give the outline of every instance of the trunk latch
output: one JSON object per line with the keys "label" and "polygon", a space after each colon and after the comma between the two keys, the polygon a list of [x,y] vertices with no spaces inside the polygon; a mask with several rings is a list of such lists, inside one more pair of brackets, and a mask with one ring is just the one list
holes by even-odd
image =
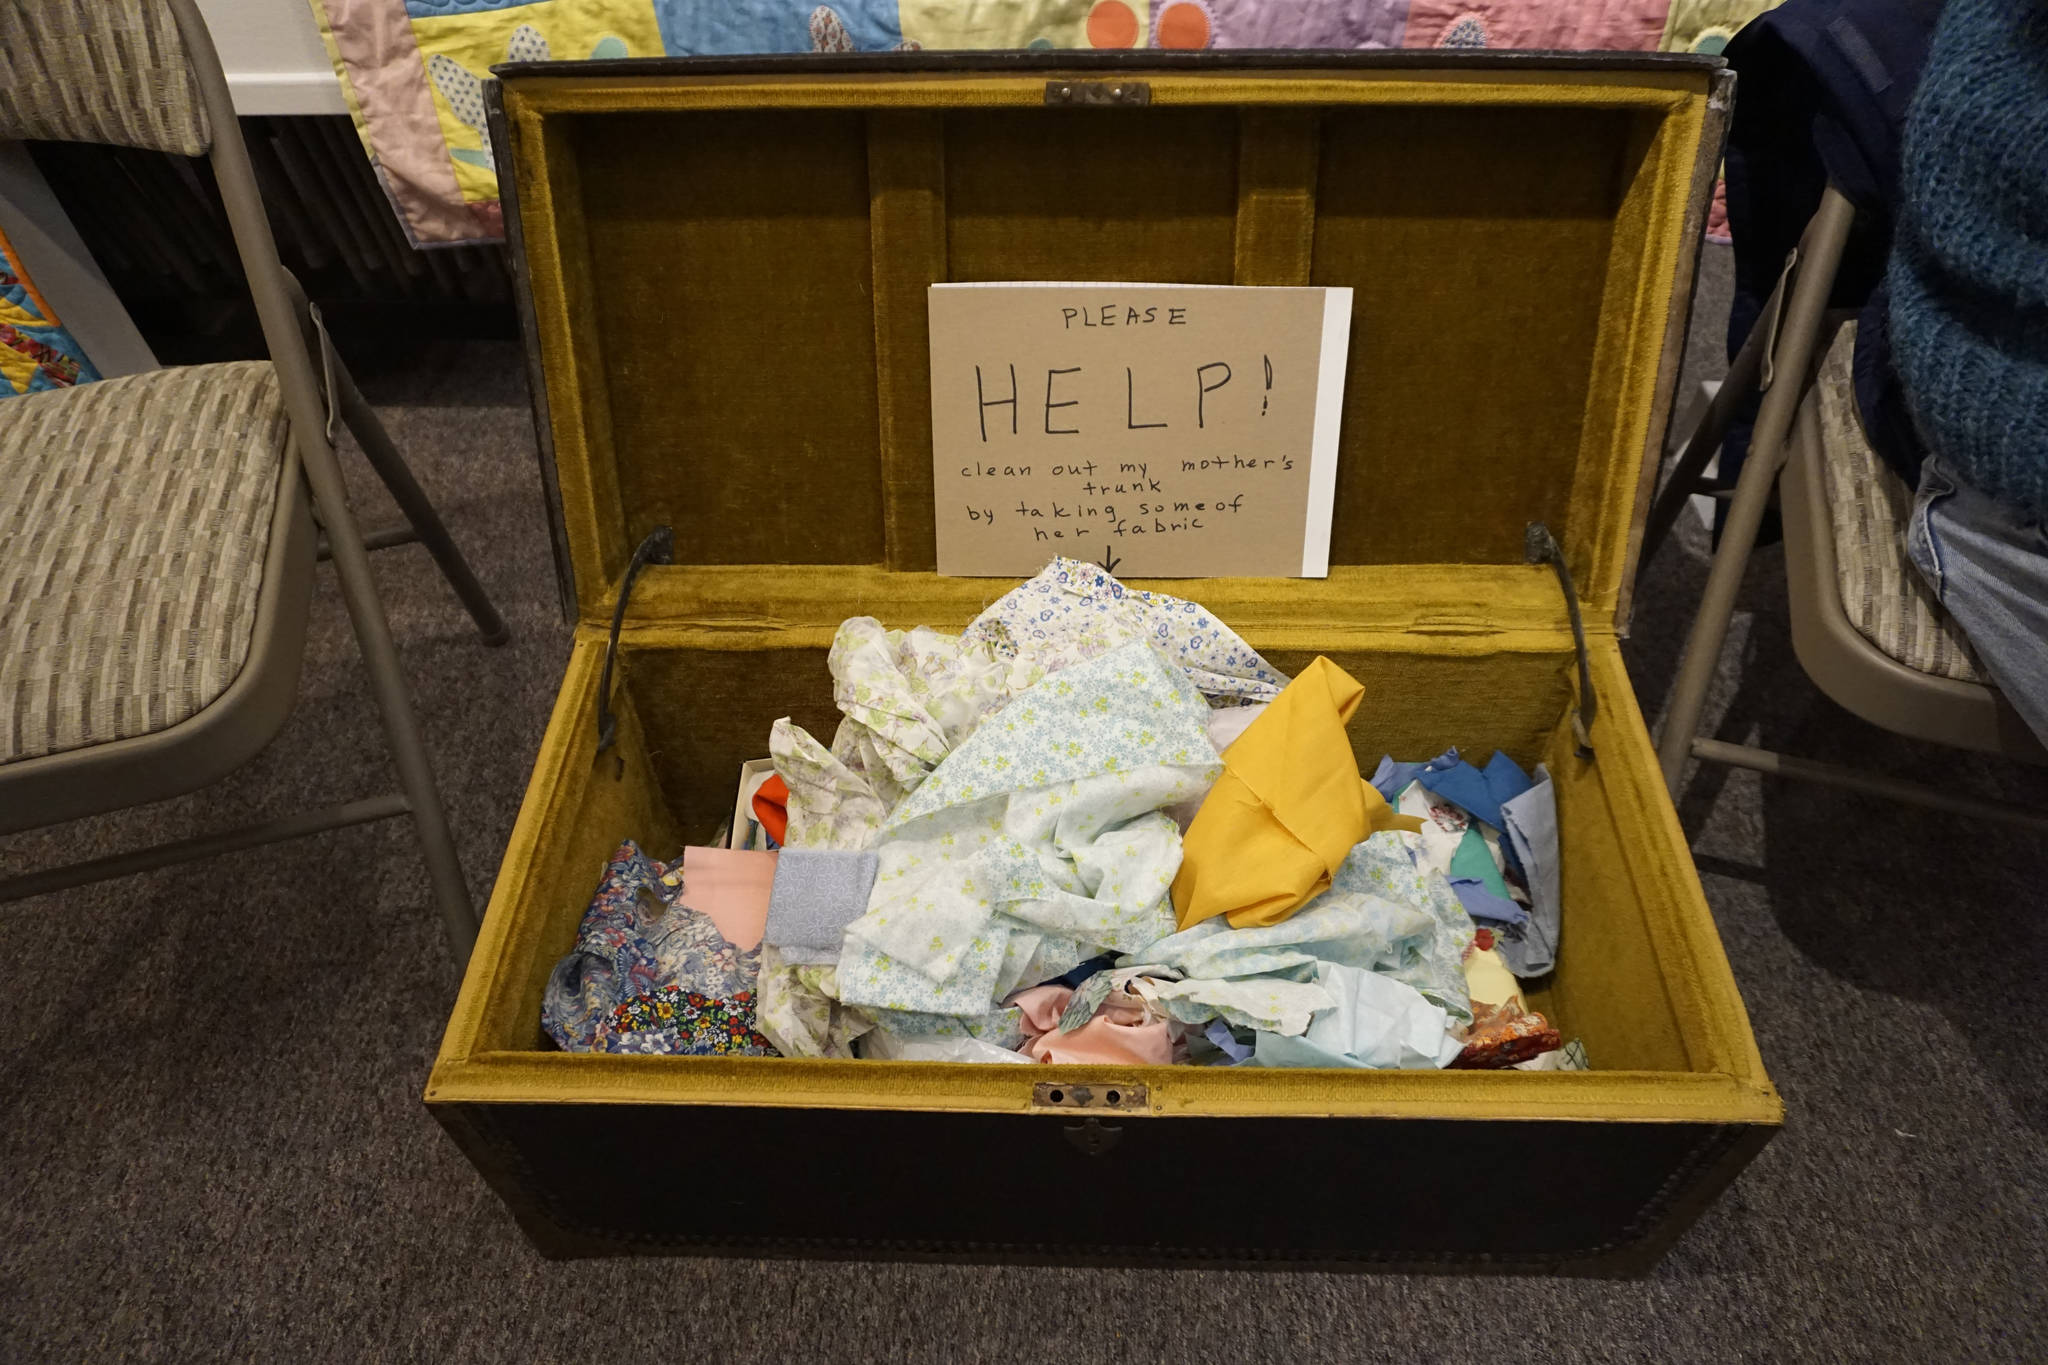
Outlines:
{"label": "trunk latch", "polygon": [[1142,81],[1102,81],[1057,80],[1046,82],[1045,104],[1050,106],[1102,107],[1130,107],[1147,106],[1152,102],[1149,83]]}

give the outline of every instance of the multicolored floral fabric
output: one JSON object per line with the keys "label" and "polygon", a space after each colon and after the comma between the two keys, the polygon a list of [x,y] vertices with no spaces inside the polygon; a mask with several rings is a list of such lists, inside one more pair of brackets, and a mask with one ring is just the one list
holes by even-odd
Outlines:
{"label": "multicolored floral fabric", "polygon": [[613,1009],[608,1027],[612,1036],[673,1030],[679,1045],[669,1050],[696,1055],[718,1054],[763,1055],[772,1045],[755,1027],[755,992],[740,990],[728,999],[713,998],[671,982],[651,992],[629,997]]}
{"label": "multicolored floral fabric", "polygon": [[671,866],[648,857],[629,839],[615,852],[580,926],[576,946],[554,969],[543,996],[542,1023],[549,1035],[566,1051],[700,1055],[777,1055],[769,1040],[756,1029],[755,997],[760,949],[743,952],[724,938],[708,916],[688,908],[681,864]]}
{"label": "multicolored floral fabric", "polygon": [[984,611],[964,632],[962,641],[1010,647],[1023,660],[1050,674],[1141,638],[1168,662],[1180,668],[1214,705],[1273,701],[1289,681],[1228,627],[1198,603],[1159,593],[1130,589],[1097,565],[1062,557]]}
{"label": "multicolored floral fabric", "polygon": [[905,50],[1329,49],[1420,48],[1620,49],[1719,52],[1737,29],[1778,0],[1227,0],[648,0],[311,0],[352,114],[409,238],[418,244],[495,239],[502,235],[496,156],[484,113],[481,87],[494,63],[513,60]]}
{"label": "multicolored floral fabric", "polygon": [[848,926],[838,979],[842,1001],[874,1009],[979,1018],[1017,987],[1049,979],[1105,949],[1129,951],[1162,938],[1174,923],[1167,892],[1180,861],[1180,832],[1163,809],[1207,789],[1221,768],[1205,731],[1209,709],[1184,672],[1166,666],[1147,643],[1136,640],[1055,673],[979,728],[892,813],[876,844],[880,864],[867,915]]}

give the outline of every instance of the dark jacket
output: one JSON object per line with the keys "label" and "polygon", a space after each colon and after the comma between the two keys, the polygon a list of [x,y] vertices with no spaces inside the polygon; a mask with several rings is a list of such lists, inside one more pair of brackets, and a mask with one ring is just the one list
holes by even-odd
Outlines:
{"label": "dark jacket", "polygon": [[[1862,310],[1857,359],[1859,408],[1878,448],[1906,469],[1918,463],[1911,432],[1902,419],[1885,349],[1884,306],[1871,301],[1879,294],[1890,250],[1904,124],[1941,8],[1941,0],[1790,0],[1746,25],[1724,53],[1739,76],[1726,160],[1727,203],[1736,261],[1729,335],[1730,356],[1747,337],[1830,179],[1856,207],[1856,220],[1829,303],[1835,308]],[[1721,475],[1732,480],[1745,454],[1755,404],[1732,428],[1722,451]]]}

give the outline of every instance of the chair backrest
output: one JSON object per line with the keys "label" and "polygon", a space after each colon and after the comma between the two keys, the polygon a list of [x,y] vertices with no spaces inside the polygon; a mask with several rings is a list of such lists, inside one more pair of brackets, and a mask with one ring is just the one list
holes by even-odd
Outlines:
{"label": "chair backrest", "polygon": [[208,115],[172,13],[161,0],[0,0],[0,138],[104,143],[197,156],[209,152],[213,140]]}

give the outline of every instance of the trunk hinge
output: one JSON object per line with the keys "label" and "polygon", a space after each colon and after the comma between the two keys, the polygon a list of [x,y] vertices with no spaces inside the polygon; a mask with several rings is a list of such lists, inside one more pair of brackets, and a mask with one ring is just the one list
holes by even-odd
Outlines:
{"label": "trunk hinge", "polygon": [[1532,521],[1525,527],[1525,557],[1530,565],[1549,563],[1555,572],[1565,599],[1577,655],[1579,680],[1577,705],[1572,717],[1572,727],[1578,757],[1591,758],[1594,754],[1590,731],[1597,714],[1597,698],[1591,682],[1589,657],[1580,604],[1560,545],[1545,523]]}

